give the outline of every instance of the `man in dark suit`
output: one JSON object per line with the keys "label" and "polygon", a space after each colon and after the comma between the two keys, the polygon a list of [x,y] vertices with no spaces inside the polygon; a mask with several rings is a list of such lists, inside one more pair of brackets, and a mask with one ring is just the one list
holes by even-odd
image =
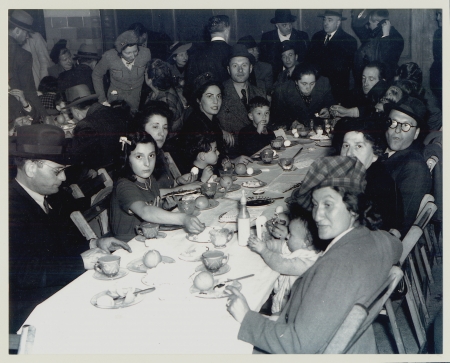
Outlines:
{"label": "man in dark suit", "polygon": [[215,79],[222,82],[229,78],[229,75],[223,63],[228,57],[230,53],[231,47],[228,43],[230,35],[230,26],[229,17],[225,15],[217,15],[212,17],[208,20],[207,29],[211,36],[211,42],[207,44],[205,48],[196,52],[191,56],[186,73],[186,86],[191,89],[195,78],[201,74],[208,72],[212,73]]}
{"label": "man in dark suit", "polygon": [[253,71],[250,75],[249,82],[253,85],[261,89],[267,94],[271,92],[273,84],[273,75],[272,66],[268,63],[259,61],[259,54],[260,54],[258,46],[256,42],[252,36],[248,35],[243,37],[238,40],[237,44],[241,44],[245,45],[249,53],[254,56],[255,60],[255,64],[253,66]]}
{"label": "man in dark suit", "polygon": [[328,79],[323,77],[319,78],[317,71],[314,67],[307,64],[302,64],[294,68],[291,79],[275,88],[272,99],[270,123],[268,129],[273,130],[281,127],[292,128],[294,121],[302,124],[308,128],[310,124],[310,120],[315,118],[315,113],[319,113],[319,117],[324,118],[329,117],[328,109],[334,102]]}
{"label": "man in dark suit", "polygon": [[276,29],[263,34],[261,38],[260,48],[261,52],[261,61],[263,61],[271,64],[273,69],[273,76],[275,80],[283,68],[281,57],[282,50],[281,43],[286,40],[290,40],[296,43],[296,52],[299,64],[303,61],[306,54],[309,43],[309,37],[307,33],[294,29],[292,23],[296,20],[296,16],[293,16],[289,10],[283,10],[275,10],[275,16],[270,22],[276,26]]}
{"label": "man in dark suit", "polygon": [[85,240],[80,233],[74,234],[70,233],[73,226],[69,216],[70,211],[67,202],[59,192],[59,187],[66,177],[64,171],[69,160],[65,150],[65,136],[63,130],[58,126],[38,124],[18,128],[16,141],[10,145],[10,155],[14,157],[17,168],[17,177],[10,183],[9,191],[9,332],[16,332],[27,317],[35,307],[88,269],[92,269],[99,257],[109,254],[109,250],[118,247],[131,251],[127,244],[110,237],[91,240],[88,250]]}
{"label": "man in dark suit", "polygon": [[231,157],[235,157],[239,155],[237,141],[237,135],[242,128],[252,123],[248,118],[247,104],[253,98],[257,96],[265,97],[265,93],[260,89],[250,84],[248,80],[255,61],[253,56],[247,50],[243,44],[238,44],[233,47],[227,63],[227,68],[231,78],[223,82],[224,90],[222,94],[222,104],[219,112],[217,116],[221,127],[225,131],[233,135],[233,141],[229,150]]}
{"label": "man in dark suit", "polygon": [[323,18],[323,29],[313,35],[308,52],[305,59],[308,62],[315,65],[321,75],[329,79],[334,99],[340,103],[341,101],[340,97],[342,93],[349,90],[349,79],[354,57],[357,47],[356,39],[344,31],[341,26],[341,21],[347,20],[342,15],[342,9],[335,9],[333,10],[325,10],[324,14],[317,15]]}

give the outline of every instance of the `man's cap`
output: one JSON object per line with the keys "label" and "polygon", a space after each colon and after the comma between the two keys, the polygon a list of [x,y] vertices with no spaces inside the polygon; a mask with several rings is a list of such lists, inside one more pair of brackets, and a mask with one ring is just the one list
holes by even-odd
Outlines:
{"label": "man's cap", "polygon": [[291,198],[296,199],[298,204],[308,210],[312,210],[312,193],[314,190],[326,187],[343,187],[348,191],[352,191],[358,194],[364,192],[366,185],[366,180],[365,178],[366,170],[363,164],[356,158],[344,156],[333,156],[329,157],[324,157],[315,161],[311,164],[300,188],[295,190]]}
{"label": "man's cap", "polygon": [[297,17],[292,15],[290,10],[288,9],[279,9],[275,11],[275,17],[270,20],[271,24],[282,23],[291,23],[295,21]]}
{"label": "man's cap", "polygon": [[423,127],[425,121],[425,117],[427,110],[426,106],[418,99],[413,97],[407,97],[403,100],[398,103],[389,103],[384,105],[387,114],[389,115],[392,110],[396,110],[405,114],[415,119],[418,124],[418,128]]}
{"label": "man's cap", "polygon": [[98,60],[102,58],[99,55],[97,49],[93,44],[90,44],[82,43],[79,48],[77,52],[73,57],[76,59],[78,58],[87,59],[94,59]]}
{"label": "man's cap", "polygon": [[258,47],[258,46],[255,40],[251,35],[247,35],[247,36],[242,37],[238,40],[237,44],[241,44],[245,45],[247,49]]}
{"label": "man's cap", "polygon": [[64,109],[67,109],[71,107],[86,101],[98,98],[97,94],[92,94],[88,86],[84,84],[80,84],[66,89],[65,92],[67,103],[68,103]]}
{"label": "man's cap", "polygon": [[317,17],[323,17],[321,18],[328,16],[336,16],[340,17],[340,20],[344,21],[344,20],[348,19],[342,16],[343,9],[326,9],[324,13],[322,14],[317,15]]}
{"label": "man's cap", "polygon": [[17,157],[20,157],[32,159],[40,159],[53,161],[60,164],[65,165],[69,164],[73,156],[66,152],[66,146],[67,142],[65,138],[65,134],[62,128],[54,125],[40,124],[22,126],[17,129],[17,135],[10,145],[10,155]]}
{"label": "man's cap", "polygon": [[8,18],[9,22],[18,27],[27,31],[31,33],[35,32],[34,31],[31,27],[33,23],[33,19],[31,15],[28,13],[22,10],[14,10]]}
{"label": "man's cap", "polygon": [[184,52],[188,50],[192,47],[192,43],[187,43],[187,44],[180,42],[176,42],[170,46],[169,51],[171,52],[170,57],[171,57],[177,54]]}
{"label": "man's cap", "polygon": [[282,42],[281,45],[282,48],[281,53],[285,53],[283,52],[290,50],[294,50],[295,52],[296,42],[290,40],[286,40]]}
{"label": "man's cap", "polygon": [[137,45],[138,41],[138,37],[137,36],[133,30],[129,30],[120,34],[116,39],[114,45],[116,50],[120,53],[125,48],[130,45]]}
{"label": "man's cap", "polygon": [[235,44],[232,48],[228,58],[225,59],[225,66],[228,66],[232,58],[237,57],[246,57],[250,62],[253,66],[256,62],[256,61],[253,55],[249,53],[246,46],[242,44]]}

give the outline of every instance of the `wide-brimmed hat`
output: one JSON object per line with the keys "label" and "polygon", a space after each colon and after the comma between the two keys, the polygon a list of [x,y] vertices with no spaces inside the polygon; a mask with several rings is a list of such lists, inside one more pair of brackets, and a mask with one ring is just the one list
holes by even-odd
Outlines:
{"label": "wide-brimmed hat", "polygon": [[136,45],[138,42],[138,38],[136,34],[133,30],[129,30],[120,34],[116,39],[114,43],[115,49],[120,53],[125,48],[130,45]]}
{"label": "wide-brimmed hat", "polygon": [[427,110],[426,106],[418,99],[413,97],[406,97],[404,100],[398,103],[389,103],[384,105],[385,111],[388,116],[392,110],[396,110],[405,114],[413,118],[418,124],[418,128],[422,127],[425,121],[424,119],[426,114]]}
{"label": "wide-brimmed hat", "polygon": [[365,9],[353,9],[352,12],[352,26],[357,27],[361,27],[365,25],[365,24],[369,22],[369,17],[371,10]]}
{"label": "wide-brimmed hat", "polygon": [[253,55],[249,53],[246,46],[242,44],[235,44],[232,48],[230,53],[229,55],[225,60],[224,66],[228,66],[231,59],[235,57],[246,57],[250,62],[253,66],[256,62],[256,60]]}
{"label": "wide-brimmed hat", "polygon": [[33,19],[31,15],[26,12],[22,10],[14,10],[8,18],[9,22],[16,26],[29,32],[32,33],[34,32],[32,28],[31,27],[33,23]]}
{"label": "wide-brimmed hat", "polygon": [[184,52],[188,50],[192,47],[192,43],[188,43],[176,42],[170,46],[169,51],[171,52],[170,57],[171,57],[177,54]]}
{"label": "wide-brimmed hat", "polygon": [[270,20],[271,24],[282,23],[291,23],[295,21],[297,17],[292,15],[290,10],[288,9],[279,9],[275,11],[275,17]]}
{"label": "wide-brimmed hat", "polygon": [[81,84],[65,89],[66,100],[68,104],[63,108],[66,109],[86,101],[98,98],[97,94],[92,94],[88,86],[84,84]]}
{"label": "wide-brimmed hat", "polygon": [[356,158],[344,156],[334,156],[330,157],[324,157],[313,162],[309,168],[301,187],[293,192],[292,198],[297,200],[297,203],[307,210],[312,210],[312,192],[317,189],[327,187],[344,187],[346,190],[355,192],[357,194],[364,192],[366,186],[366,182],[365,178],[366,170],[363,164]]}
{"label": "wide-brimmed hat", "polygon": [[237,44],[241,44],[245,45],[247,49],[258,47],[258,46],[255,40],[251,35],[247,35],[247,36],[242,37],[238,40]]}
{"label": "wide-brimmed hat", "polygon": [[76,58],[89,59],[94,59],[98,60],[102,58],[99,55],[97,49],[93,44],[90,44],[82,43],[79,48],[77,52],[73,57],[73,58],[78,59]]}
{"label": "wide-brimmed hat", "polygon": [[317,15],[317,17],[323,17],[321,18],[328,16],[336,16],[340,17],[340,20],[344,21],[344,20],[348,19],[342,16],[343,9],[326,9],[324,13],[322,14]]}
{"label": "wide-brimmed hat", "polygon": [[71,155],[65,151],[67,142],[65,138],[65,134],[62,128],[54,125],[40,124],[36,124],[34,125],[20,126],[17,130],[17,135],[10,144],[10,156],[21,157],[32,159],[41,159],[53,161],[66,166],[71,160]]}

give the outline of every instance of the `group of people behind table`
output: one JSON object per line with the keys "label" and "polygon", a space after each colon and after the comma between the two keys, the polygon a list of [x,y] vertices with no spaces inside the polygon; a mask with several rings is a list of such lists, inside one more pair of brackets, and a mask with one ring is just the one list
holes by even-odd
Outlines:
{"label": "group of people behind table", "polygon": [[[50,55],[56,64],[41,81],[47,88],[40,100],[76,123],[72,138],[66,138],[60,126],[12,122],[15,137],[10,145],[10,156],[14,158],[18,173],[10,185],[10,331],[16,330],[35,306],[94,264],[99,257],[118,248],[130,249],[126,243],[135,236],[134,227],[142,221],[167,224],[183,225],[188,232],[199,233],[206,227],[199,218],[171,211],[176,205],[176,198],[160,196],[173,188],[188,188],[210,180],[222,164],[253,163],[251,156],[274,139],[276,129],[309,128],[311,118],[317,124],[322,119],[335,118],[333,142],[337,156],[321,158],[312,164],[301,187],[293,191],[289,201],[289,218],[272,223],[265,238],[250,237],[249,248],[260,255],[270,267],[281,274],[275,285],[269,318],[250,310],[243,294],[230,286],[227,309],[241,324],[238,338],[252,344],[260,351],[274,353],[317,353],[323,349],[354,303],[364,303],[387,277],[390,267],[398,261],[402,249],[399,239],[405,235],[415,219],[421,199],[432,187],[431,173],[422,154],[421,132],[442,129],[442,114],[439,102],[422,84],[422,70],[413,62],[397,66],[403,47],[403,38],[391,24],[387,10],[376,10],[352,16],[352,26],[363,44],[357,48],[355,39],[342,29],[342,10],[327,10],[317,16],[323,19],[323,30],[310,37],[306,33],[292,28],[296,17],[288,10],[275,10],[275,30],[263,34],[259,46],[251,36],[242,37],[234,47],[228,44],[231,28],[228,16],[216,15],[209,19],[207,27],[212,39],[203,48],[177,42],[170,47],[168,59],[152,59],[152,50],[146,47],[146,31],[138,22],[117,37],[113,48],[99,57],[95,49],[84,44],[78,52],[79,65],[74,68],[70,52],[63,41],[56,44]],[[69,213],[87,201],[73,201],[59,188],[94,175],[98,168],[106,168],[115,181],[110,210],[111,237],[91,240],[89,248],[83,246],[83,238],[70,224]],[[19,42],[29,32],[32,21],[24,11],[15,11],[10,17],[10,42]],[[10,107],[19,115],[36,112],[24,92],[15,88],[10,91]],[[373,332],[370,328],[353,347],[354,352],[376,352]],[[175,179],[169,169],[168,150],[182,175]]]}

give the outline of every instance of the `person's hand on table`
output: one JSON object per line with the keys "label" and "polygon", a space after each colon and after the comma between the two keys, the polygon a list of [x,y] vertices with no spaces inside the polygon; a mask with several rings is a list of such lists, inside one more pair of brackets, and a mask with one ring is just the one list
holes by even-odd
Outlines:
{"label": "person's hand on table", "polygon": [[332,113],[335,117],[358,117],[359,115],[359,111],[356,107],[348,109],[342,106],[338,105],[334,105],[330,107],[330,109]]}
{"label": "person's hand on table", "polygon": [[245,316],[250,309],[247,302],[245,297],[241,293],[239,290],[231,286],[226,286],[225,290],[229,295],[227,302],[227,311],[241,324]]}
{"label": "person's hand on table", "polygon": [[204,223],[200,222],[200,220],[196,217],[190,215],[186,215],[184,221],[184,226],[188,233],[197,234],[202,233],[205,228],[206,227]]}
{"label": "person's hand on table", "polygon": [[177,200],[172,196],[168,196],[163,200],[162,204],[162,208],[165,210],[170,210],[174,208],[177,204]]}
{"label": "person's hand on table", "polygon": [[330,114],[328,108],[322,108],[319,113],[319,117],[322,118],[329,118],[330,116]]}
{"label": "person's hand on table", "polygon": [[90,270],[94,268],[94,266],[99,258],[106,255],[109,255],[109,252],[106,252],[100,248],[96,247],[88,250],[80,254],[83,260],[85,270]]}
{"label": "person's hand on table", "polygon": [[191,172],[180,176],[176,179],[177,184],[180,185],[184,185],[189,184],[197,180],[198,176],[198,174],[195,174]]}
{"label": "person's hand on table", "polygon": [[251,157],[245,155],[241,155],[236,158],[230,161],[236,165],[239,163],[242,163],[246,165],[249,163],[253,163],[253,161]]}
{"label": "person's hand on table", "polygon": [[114,237],[107,237],[105,238],[101,238],[96,240],[97,247],[106,252],[109,253],[113,251],[117,250],[121,248],[131,253],[132,251],[128,244],[125,242],[119,240]]}
{"label": "person's hand on table", "polygon": [[255,252],[261,255],[263,251],[267,249],[266,242],[260,239],[256,236],[255,235],[251,235],[248,240],[248,245],[251,251]]}

